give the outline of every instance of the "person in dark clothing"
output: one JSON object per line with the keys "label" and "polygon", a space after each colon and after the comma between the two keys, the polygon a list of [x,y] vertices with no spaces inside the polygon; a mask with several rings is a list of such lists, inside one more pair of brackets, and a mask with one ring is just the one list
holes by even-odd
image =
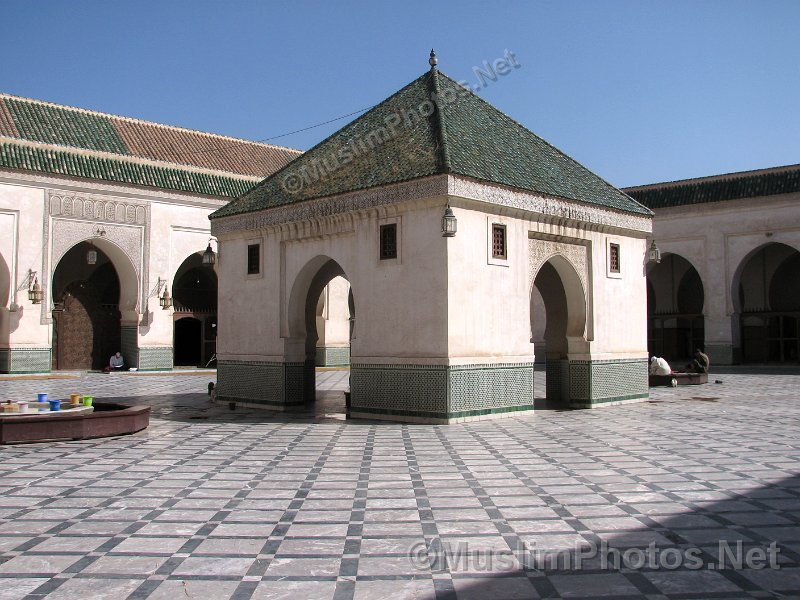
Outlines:
{"label": "person in dark clothing", "polygon": [[694,355],[693,360],[687,365],[686,372],[703,373],[709,373],[710,361],[708,356],[699,349],[696,349]]}

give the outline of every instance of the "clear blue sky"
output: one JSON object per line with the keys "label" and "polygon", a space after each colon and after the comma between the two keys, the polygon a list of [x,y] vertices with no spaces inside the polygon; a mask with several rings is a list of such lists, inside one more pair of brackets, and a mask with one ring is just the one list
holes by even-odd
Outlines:
{"label": "clear blue sky", "polygon": [[[714,1],[416,2],[300,2],[169,0],[124,2],[39,0],[35,2],[4,2],[0,7],[3,59],[0,68],[0,91],[86,108],[260,141],[376,104],[426,70],[429,50],[435,46],[443,73],[475,83],[473,68],[513,50],[521,67],[480,91],[481,96],[615,185],[622,186],[780,165],[800,163],[800,1]],[[353,118],[272,141],[306,150]]]}

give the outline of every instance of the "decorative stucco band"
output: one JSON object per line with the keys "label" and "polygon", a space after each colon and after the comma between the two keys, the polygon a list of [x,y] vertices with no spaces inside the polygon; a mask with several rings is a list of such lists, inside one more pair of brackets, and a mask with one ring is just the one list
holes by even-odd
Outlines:
{"label": "decorative stucco band", "polygon": [[316,365],[330,367],[349,366],[350,362],[350,351],[349,347],[316,347]]}
{"label": "decorative stucco band", "polygon": [[544,196],[448,175],[439,175],[426,178],[360,191],[307,201],[285,206],[232,216],[215,218],[211,222],[212,235],[221,235],[249,230],[257,230],[286,223],[317,219],[382,206],[445,195],[456,196],[558,218],[648,233],[652,232],[652,218],[602,207],[592,206],[575,201]]}
{"label": "decorative stucco band", "polygon": [[0,373],[49,373],[51,370],[51,348],[21,348],[0,348]]}
{"label": "decorative stucco band", "polygon": [[173,367],[173,346],[141,346],[138,351],[138,369],[141,371],[158,371],[171,370]]}
{"label": "decorative stucco band", "polygon": [[257,230],[286,223],[317,219],[392,204],[397,204],[408,201],[447,195],[447,176],[436,176],[423,179],[324,198],[302,202],[295,204],[254,212],[212,219],[211,228],[213,235],[223,235],[229,233],[238,233],[244,230]]}
{"label": "decorative stucco band", "polygon": [[243,405],[279,410],[303,404],[303,391],[305,367],[302,363],[225,361],[220,361],[218,365],[217,382],[217,401],[236,402]]}
{"label": "decorative stucco band", "polygon": [[478,200],[487,203],[536,213],[561,219],[566,219],[599,225],[615,227],[647,233],[652,232],[652,217],[590,205],[573,200],[551,197],[480,182],[465,178],[448,176],[448,195]]}
{"label": "decorative stucco band", "polygon": [[351,368],[351,416],[395,420],[408,420],[444,423],[533,409],[533,395],[534,363],[505,363],[484,365],[387,365],[353,364]]}
{"label": "decorative stucco band", "polygon": [[649,398],[648,379],[648,360],[642,359],[583,361],[570,361],[569,372],[570,406],[576,408],[590,408]]}

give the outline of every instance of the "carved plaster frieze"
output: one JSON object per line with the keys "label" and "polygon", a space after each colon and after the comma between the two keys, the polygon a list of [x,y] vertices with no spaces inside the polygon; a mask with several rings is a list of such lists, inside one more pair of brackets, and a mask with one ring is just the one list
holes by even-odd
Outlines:
{"label": "carved plaster frieze", "polygon": [[442,175],[330,197],[301,202],[295,204],[212,220],[211,227],[213,236],[249,230],[257,230],[286,223],[316,219],[414,200],[433,197],[447,194],[447,176]]}
{"label": "carved plaster frieze", "polygon": [[650,233],[652,229],[652,217],[619,211],[610,208],[536,194],[484,183],[452,175],[440,175],[422,179],[319,199],[238,215],[213,219],[211,227],[213,235],[223,235],[240,231],[257,230],[292,222],[323,218],[346,213],[413,200],[446,195],[472,199],[482,202],[573,221]]}
{"label": "carved plaster frieze", "polygon": [[150,205],[128,201],[101,199],[84,196],[72,195],[49,190],[49,212],[52,217],[70,218],[100,221],[107,223],[117,223],[133,225],[146,225]]}
{"label": "carved plaster frieze", "polygon": [[619,211],[598,205],[594,205],[558,198],[545,196],[531,192],[520,191],[459,177],[451,176],[449,180],[448,195],[467,198],[558,218],[649,233],[652,231],[652,217]]}

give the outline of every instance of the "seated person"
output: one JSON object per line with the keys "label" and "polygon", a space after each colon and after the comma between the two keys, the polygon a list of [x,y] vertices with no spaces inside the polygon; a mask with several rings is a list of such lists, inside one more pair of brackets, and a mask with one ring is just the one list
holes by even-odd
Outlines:
{"label": "seated person", "polygon": [[649,375],[670,375],[672,372],[671,368],[667,362],[664,358],[654,356],[650,358]]}
{"label": "seated person", "polygon": [[687,372],[702,373],[708,373],[710,364],[710,360],[708,356],[699,349],[696,349],[691,362],[686,367]]}
{"label": "seated person", "polygon": [[109,364],[104,370],[105,372],[120,371],[125,370],[124,365],[124,360],[120,352],[116,352],[116,354],[110,357]]}

